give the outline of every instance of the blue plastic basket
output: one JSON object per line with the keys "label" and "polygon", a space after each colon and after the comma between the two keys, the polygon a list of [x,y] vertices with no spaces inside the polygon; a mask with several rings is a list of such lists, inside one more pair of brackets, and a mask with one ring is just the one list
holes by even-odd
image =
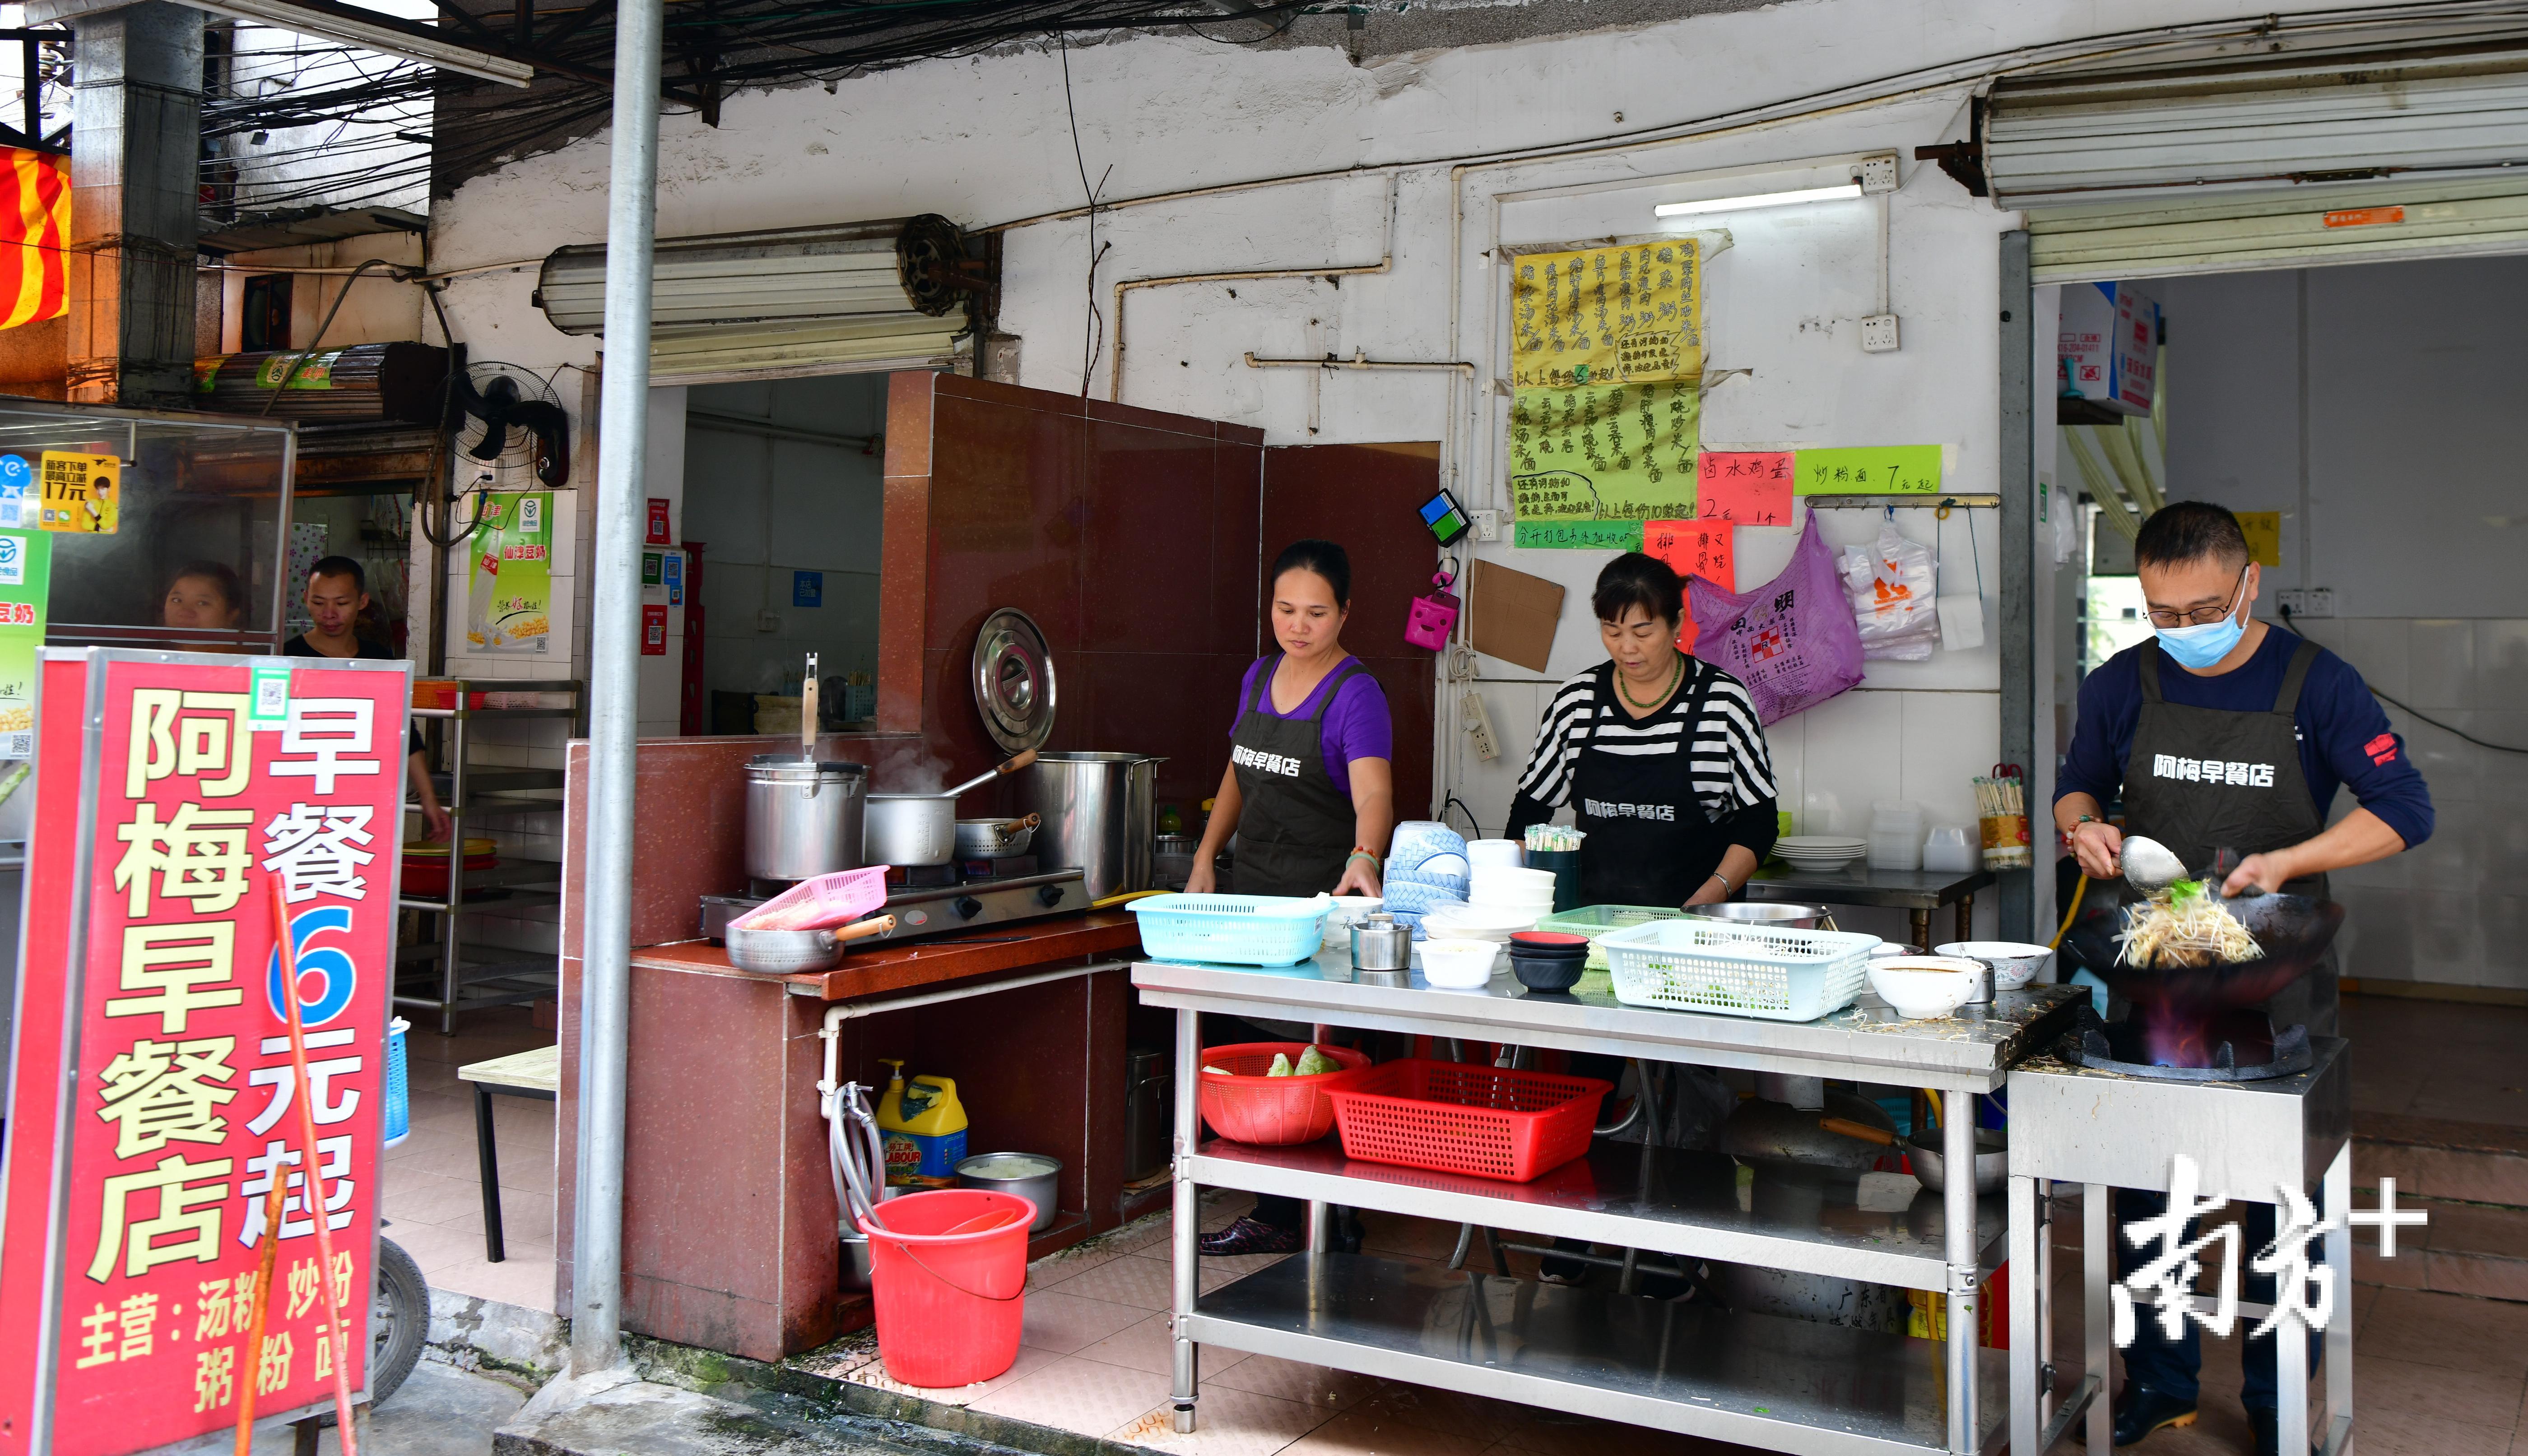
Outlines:
{"label": "blue plastic basket", "polygon": [[407,1137],[410,1129],[406,1038],[410,1023],[399,1017],[391,1018],[387,1042],[383,1118],[383,1146],[395,1147]]}
{"label": "blue plastic basket", "polygon": [[1128,908],[1137,915],[1144,953],[1154,958],[1258,965],[1285,965],[1308,960],[1323,947],[1323,923],[1332,907],[1329,899],[1238,895],[1197,895],[1178,893],[1132,901]]}

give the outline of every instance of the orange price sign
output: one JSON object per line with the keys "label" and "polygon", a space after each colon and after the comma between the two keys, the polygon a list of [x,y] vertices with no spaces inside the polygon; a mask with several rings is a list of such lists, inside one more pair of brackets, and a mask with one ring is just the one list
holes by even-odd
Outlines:
{"label": "orange price sign", "polygon": [[1644,523],[1644,551],[1666,562],[1682,576],[1699,576],[1728,592],[1735,592],[1734,523],[1714,520],[1668,520]]}

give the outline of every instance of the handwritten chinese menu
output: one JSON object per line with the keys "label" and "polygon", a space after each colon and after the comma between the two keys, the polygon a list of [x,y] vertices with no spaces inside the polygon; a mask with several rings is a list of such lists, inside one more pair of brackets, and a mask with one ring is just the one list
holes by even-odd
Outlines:
{"label": "handwritten chinese menu", "polygon": [[1696,518],[1732,521],[1740,525],[1792,525],[1793,453],[1788,451],[1704,451],[1699,454],[1696,504]]}
{"label": "handwritten chinese menu", "polygon": [[1657,520],[1645,522],[1642,550],[1667,564],[1681,576],[1699,576],[1728,592],[1735,592],[1734,524],[1726,521],[1679,520]]}
{"label": "handwritten chinese menu", "polygon": [[1634,245],[1518,256],[1512,271],[1512,385],[1515,390],[1595,386],[1619,383],[1699,382],[1703,367],[1702,286],[1699,244],[1680,237]]}
{"label": "handwritten chinese menu", "polygon": [[1942,446],[1931,444],[1800,449],[1796,454],[1797,495],[1848,494],[1937,494],[1941,488]]}
{"label": "handwritten chinese menu", "polygon": [[1515,516],[1520,522],[1580,520],[1630,521],[1692,515],[1694,496],[1694,466],[1699,438],[1700,392],[1692,384],[1664,383],[1518,390],[1514,395],[1510,423],[1511,494]]}

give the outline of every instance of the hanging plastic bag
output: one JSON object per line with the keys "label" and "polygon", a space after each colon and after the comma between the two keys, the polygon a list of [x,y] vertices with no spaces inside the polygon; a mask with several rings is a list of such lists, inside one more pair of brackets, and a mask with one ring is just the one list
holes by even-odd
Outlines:
{"label": "hanging plastic bag", "polygon": [[1847,546],[1839,565],[1866,658],[1925,661],[1939,644],[1939,626],[1936,608],[1936,565],[1929,549],[1903,537],[1891,522],[1883,521],[1871,546]]}
{"label": "hanging plastic bag", "polygon": [[1688,579],[1691,611],[1696,627],[1696,655],[1722,668],[1747,686],[1762,723],[1770,724],[1847,691],[1863,680],[1863,653],[1851,608],[1837,577],[1832,549],[1823,542],[1813,514],[1784,570],[1772,580],[1745,593],[1730,593],[1698,576]]}

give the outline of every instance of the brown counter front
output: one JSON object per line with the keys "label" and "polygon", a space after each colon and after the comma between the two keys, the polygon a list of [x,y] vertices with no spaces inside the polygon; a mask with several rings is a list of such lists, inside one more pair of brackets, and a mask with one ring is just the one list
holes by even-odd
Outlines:
{"label": "brown counter front", "polygon": [[[829,1007],[868,1008],[839,1023],[839,1078],[883,1087],[886,1056],[905,1059],[905,1073],[951,1076],[969,1116],[971,1152],[1030,1151],[1062,1160],[1061,1218],[1030,1249],[1035,1257],[1120,1222],[1124,1184],[1125,1022],[1132,992],[1122,962],[1139,944],[1133,915],[1114,910],[997,928],[993,934],[854,952],[835,971],[770,977],[735,969],[720,948],[700,940],[637,948],[632,952],[624,1195],[624,1328],[766,1361],[816,1346],[866,1322],[866,1301],[839,1289],[837,1213],[816,1088],[823,1067],[822,1024]],[[562,1017],[556,1295],[569,1309],[578,1075],[576,1016]],[[564,958],[564,1005],[577,1004],[580,962]]]}

